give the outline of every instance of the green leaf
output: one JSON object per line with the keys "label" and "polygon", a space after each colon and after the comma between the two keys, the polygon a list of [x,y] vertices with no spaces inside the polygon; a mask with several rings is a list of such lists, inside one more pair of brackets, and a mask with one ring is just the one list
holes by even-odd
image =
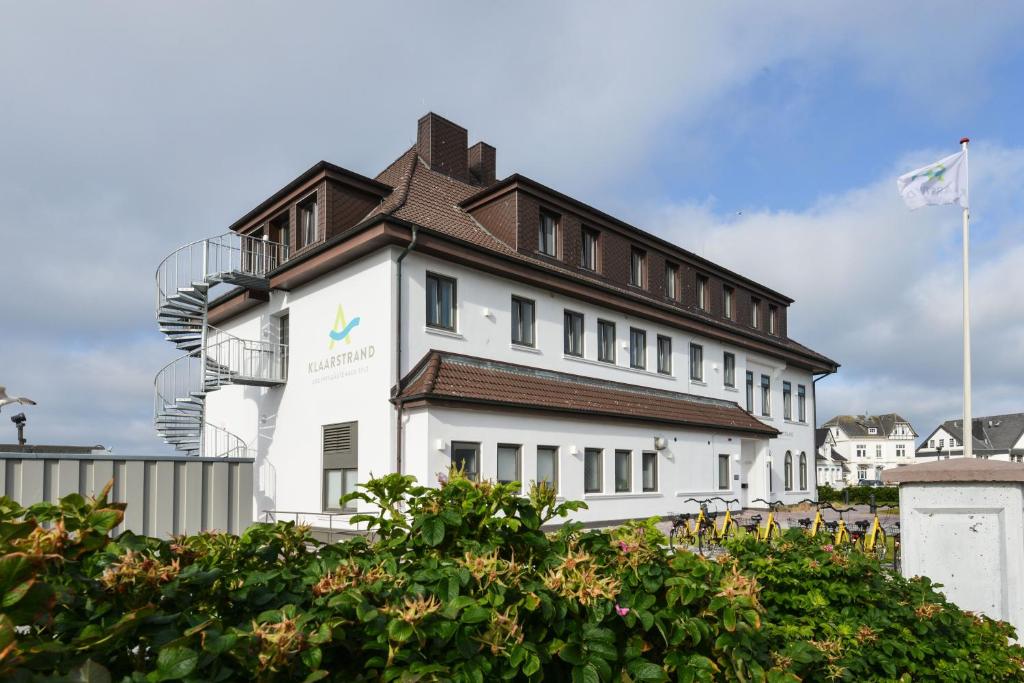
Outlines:
{"label": "green leaf", "polygon": [[102,534],[107,534],[122,521],[124,515],[120,510],[106,508],[91,512],[86,519],[86,524],[96,532]]}
{"label": "green leaf", "polygon": [[422,524],[421,529],[422,536],[425,543],[430,546],[435,547],[443,541],[445,534],[445,526],[442,520],[437,516],[434,516],[425,518]]}
{"label": "green leaf", "polygon": [[587,664],[584,666],[577,666],[572,669],[572,683],[600,683],[600,679],[596,668],[591,664]]}
{"label": "green leaf", "polygon": [[322,659],[322,652],[319,646],[304,650],[299,657],[308,669],[315,670],[319,669]]}
{"label": "green leaf", "polygon": [[492,612],[488,609],[478,606],[471,606],[464,610],[460,620],[462,623],[471,624],[484,622],[489,620]]}
{"label": "green leaf", "polygon": [[638,681],[662,681],[667,680],[667,675],[661,667],[645,660],[640,659],[631,661],[626,667],[634,679]]}
{"label": "green leaf", "polygon": [[191,674],[196,668],[198,661],[198,654],[190,648],[182,646],[171,646],[160,650],[157,661],[157,680],[161,681],[181,679]]}
{"label": "green leaf", "polygon": [[69,673],[67,680],[74,683],[111,683],[111,674],[105,667],[89,658],[75,669]]}
{"label": "green leaf", "polygon": [[388,636],[393,640],[399,642],[403,642],[412,637],[414,633],[414,629],[413,625],[401,619],[393,619],[388,623],[387,630]]}
{"label": "green leaf", "polygon": [[731,607],[726,607],[723,612],[722,617],[724,626],[727,631],[731,632],[735,631],[736,625],[736,611]]}
{"label": "green leaf", "polygon": [[18,602],[24,597],[35,582],[35,579],[31,578],[8,590],[4,595],[2,602],[2,607],[8,609]]}

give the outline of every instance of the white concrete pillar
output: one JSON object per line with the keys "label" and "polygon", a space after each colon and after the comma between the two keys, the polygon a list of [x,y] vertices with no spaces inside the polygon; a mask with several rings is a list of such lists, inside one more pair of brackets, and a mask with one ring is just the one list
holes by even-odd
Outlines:
{"label": "white concrete pillar", "polygon": [[1020,634],[1024,628],[1024,464],[971,458],[948,460],[886,470],[883,475],[884,482],[899,483],[902,551],[902,573],[906,576],[926,576],[943,585],[940,590],[953,602],[963,609],[982,613],[992,618],[1010,622]]}

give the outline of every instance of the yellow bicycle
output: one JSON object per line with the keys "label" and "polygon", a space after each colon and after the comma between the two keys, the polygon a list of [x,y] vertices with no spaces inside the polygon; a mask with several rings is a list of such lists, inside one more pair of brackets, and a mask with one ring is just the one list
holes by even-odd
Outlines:
{"label": "yellow bicycle", "polygon": [[[773,539],[778,539],[781,535],[781,527],[775,519],[775,514],[778,509],[785,507],[785,503],[781,502],[772,503],[766,500],[758,498],[751,501],[763,503],[768,507],[768,515],[764,525],[754,527],[754,531],[758,540],[765,541]],[[757,525],[761,519],[761,515],[756,514],[751,516],[751,520]]]}

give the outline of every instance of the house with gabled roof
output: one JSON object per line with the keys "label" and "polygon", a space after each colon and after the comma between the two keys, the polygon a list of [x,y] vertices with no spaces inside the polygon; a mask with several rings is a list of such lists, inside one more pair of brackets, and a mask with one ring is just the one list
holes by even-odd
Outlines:
{"label": "house with gabled roof", "polygon": [[836,489],[844,488],[850,473],[849,462],[836,448],[836,441],[832,430],[828,428],[817,428],[815,432],[817,482],[819,486],[826,485]]}
{"label": "house with gabled roof", "polygon": [[[972,422],[973,452],[974,456],[979,458],[1017,462],[1024,462],[1024,413],[997,415],[974,418]],[[918,462],[926,462],[944,459],[963,457],[963,419],[945,421],[930,432],[917,448],[916,454]]]}
{"label": "house with gabled roof", "polygon": [[720,496],[755,506],[758,499],[794,502],[814,495],[814,379],[837,371],[838,363],[789,337],[791,298],[523,175],[496,176],[496,149],[481,141],[469,147],[466,129],[431,112],[419,120],[415,144],[373,178],[321,161],[250,210],[223,235],[180,248],[158,268],[158,322],[166,337],[185,353],[162,368],[156,380],[155,422],[160,436],[188,454],[256,457],[255,512],[258,518],[296,518],[319,526],[344,524],[359,506],[340,507],[339,498],[369,478],[399,471],[431,486],[454,465],[475,479],[553,485],[560,496],[587,502],[580,521],[602,522],[697,509],[687,498]]}
{"label": "house with gabled roof", "polygon": [[908,420],[895,413],[879,415],[837,415],[823,423],[822,427],[828,429],[834,442],[834,448],[840,456],[846,459],[847,470],[843,473],[846,485],[880,481],[883,469],[913,464],[917,434]]}

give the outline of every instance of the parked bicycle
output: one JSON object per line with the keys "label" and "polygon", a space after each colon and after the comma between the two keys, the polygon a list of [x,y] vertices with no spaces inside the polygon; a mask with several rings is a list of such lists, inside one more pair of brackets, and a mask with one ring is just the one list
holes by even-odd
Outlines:
{"label": "parked bicycle", "polygon": [[[755,528],[756,537],[759,540],[765,541],[773,539],[778,539],[781,535],[781,527],[775,519],[775,512],[787,505],[781,501],[773,503],[763,499],[758,498],[751,501],[755,503],[764,503],[768,508],[768,515],[764,525]],[[760,515],[757,515],[758,521],[760,521]]]}

